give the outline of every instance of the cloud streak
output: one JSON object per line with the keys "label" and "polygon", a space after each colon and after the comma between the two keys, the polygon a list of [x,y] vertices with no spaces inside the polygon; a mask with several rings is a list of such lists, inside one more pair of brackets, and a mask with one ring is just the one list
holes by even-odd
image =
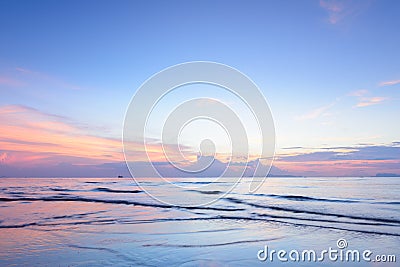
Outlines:
{"label": "cloud streak", "polygon": [[386,86],[390,86],[400,84],[400,80],[392,80],[390,81],[384,81],[379,83],[378,85],[381,87]]}
{"label": "cloud streak", "polygon": [[327,105],[323,106],[322,106],[311,111],[305,114],[298,116],[295,117],[296,120],[310,120],[315,119],[319,117],[327,114],[326,112],[334,106],[336,102],[333,102]]}
{"label": "cloud streak", "polygon": [[56,87],[63,88],[71,90],[81,90],[82,88],[83,87],[73,84],[69,83],[64,80],[49,74],[28,69],[19,67],[18,67],[14,69],[16,73],[17,74],[26,81],[23,82],[24,85],[34,83],[38,83],[43,84],[43,82],[51,85]]}
{"label": "cloud streak", "polygon": [[[50,169],[52,174],[59,170],[58,176],[71,176],[74,172],[70,168],[77,170],[74,176],[81,174],[89,175],[92,170],[91,176],[103,176],[113,171],[107,166],[108,171],[104,172],[105,164],[117,163],[125,166],[121,138],[110,138],[88,134],[92,127],[76,123],[65,117],[46,113],[30,107],[19,105],[0,106],[0,176],[6,175],[11,176],[15,175],[30,176],[29,170],[39,176],[48,176]],[[195,157],[195,153],[187,147],[174,144],[162,144],[157,140],[148,140],[146,147],[147,156],[154,162],[166,162],[165,153],[173,157],[180,149]],[[147,160],[143,156],[143,143],[132,141],[126,144],[130,147],[129,152],[130,158],[138,162]],[[120,171],[127,171],[123,167]]]}
{"label": "cloud streak", "polygon": [[340,0],[320,0],[318,5],[328,13],[328,17],[327,22],[334,25],[339,23],[345,19],[349,17],[353,17],[357,15],[365,9],[369,5],[369,1],[365,0],[355,1],[357,0],[346,0],[348,1]]}
{"label": "cloud streak", "polygon": [[[400,174],[400,146],[396,141],[389,145],[350,146],[342,147],[321,148],[317,151],[308,153],[298,153],[294,155],[284,155],[278,156],[274,163],[278,167],[292,174],[308,176],[374,176],[379,173],[383,173],[387,172]],[[318,148],[313,149],[318,150]]]}
{"label": "cloud streak", "polygon": [[361,90],[354,91],[350,93],[349,92],[349,96],[361,97],[369,93],[369,91],[364,89],[359,89]]}
{"label": "cloud streak", "polygon": [[[38,176],[47,177],[51,176],[74,177],[82,176],[99,177],[121,175],[129,175],[123,157],[121,140],[117,138],[109,138],[87,134],[88,126],[83,127],[62,116],[46,113],[30,107],[14,105],[0,106],[0,176]],[[273,174],[288,175],[326,176],[339,175],[343,176],[354,175],[374,175],[378,173],[400,173],[400,142],[395,142],[385,146],[370,145],[364,146],[328,147],[308,149],[303,147],[293,147],[285,149],[297,151],[278,155],[274,163]],[[163,146],[169,155],[176,153],[180,150],[176,144],[162,144],[157,140],[151,140],[147,145],[148,155],[162,173],[168,176],[175,176],[184,175],[176,170],[166,159],[163,150]],[[142,171],[141,175],[146,176],[146,166],[143,165],[146,160],[138,157],[144,153],[134,154],[142,147],[140,143],[130,142],[131,152],[135,167]],[[218,175],[227,167],[227,163],[216,159],[213,167],[201,175],[209,176]],[[244,162],[237,161],[232,163],[228,170],[228,174],[236,175]],[[246,171],[246,176],[254,173],[257,160],[252,159]],[[189,154],[196,155],[189,147],[184,147]]]}
{"label": "cloud streak", "polygon": [[86,162],[101,160],[116,161],[122,160],[119,140],[86,135],[82,129],[60,116],[44,113],[30,107],[9,105],[0,107],[0,123],[1,127],[0,138],[0,148],[8,154],[8,156],[4,163],[11,164],[34,164],[40,159],[44,163],[56,162],[61,159],[70,158],[84,158]]}
{"label": "cloud streak", "polygon": [[321,8],[325,9],[328,13],[328,20],[330,24],[335,24],[339,22],[343,17],[343,9],[344,11],[343,3],[342,3],[335,1],[320,0],[319,4]]}
{"label": "cloud streak", "polygon": [[356,107],[365,107],[373,105],[381,104],[382,103],[388,99],[387,97],[367,97],[369,98],[364,97],[363,99],[362,97],[359,103],[357,103]]}
{"label": "cloud streak", "polygon": [[[22,164],[33,165],[37,164],[41,165],[45,168],[46,164],[57,164],[61,162],[66,162],[80,164],[97,164],[107,162],[119,162],[124,161],[121,140],[118,138],[109,138],[87,134],[88,127],[82,127],[78,124],[71,121],[64,117],[43,112],[29,107],[14,105],[0,107],[0,153],[3,164]],[[162,147],[158,144],[148,144],[148,154],[154,160],[161,160],[163,157]],[[142,146],[137,143],[132,142],[128,144],[137,150]],[[163,145],[167,151],[176,149],[171,145]],[[137,160],[145,160],[143,159],[137,158]]]}
{"label": "cloud streak", "polygon": [[15,79],[14,78],[2,75],[1,77],[0,75],[0,86],[3,85],[5,86],[16,87],[24,86],[25,84],[25,83],[19,80]]}

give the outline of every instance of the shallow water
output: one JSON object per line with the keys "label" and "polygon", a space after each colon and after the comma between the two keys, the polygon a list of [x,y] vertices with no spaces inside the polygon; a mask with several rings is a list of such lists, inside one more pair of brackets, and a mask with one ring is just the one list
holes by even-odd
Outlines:
{"label": "shallow water", "polygon": [[[396,255],[399,262],[400,228],[400,178],[331,177],[327,178],[268,178],[261,188],[253,195],[248,192],[250,180],[243,180],[228,196],[223,193],[233,184],[228,181],[213,182],[212,187],[204,186],[213,179],[201,178],[187,178],[171,179],[171,184],[166,185],[150,179],[145,180],[145,189],[154,188],[158,198],[168,200],[166,204],[149,197],[132,179],[76,178],[40,179],[19,179],[5,178],[0,180],[0,266],[101,266],[105,265],[124,266],[281,266],[397,266],[396,263],[360,262],[342,262],[325,259],[321,262],[304,261],[298,262],[282,262],[277,259],[264,261],[258,260],[257,253],[267,245],[269,249],[299,250],[312,249],[319,251],[332,247],[337,249],[336,241],[341,238],[347,239],[348,249],[371,250],[374,254]],[[212,204],[200,206],[194,205],[199,200]],[[181,186],[182,194],[176,194],[175,185]]]}

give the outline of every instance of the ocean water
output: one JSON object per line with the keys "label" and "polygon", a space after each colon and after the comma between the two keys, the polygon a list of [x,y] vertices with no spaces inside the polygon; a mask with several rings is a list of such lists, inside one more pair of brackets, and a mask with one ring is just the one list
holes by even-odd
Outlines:
{"label": "ocean water", "polygon": [[[259,190],[253,194],[248,193],[249,180],[244,178],[230,194],[223,194],[231,181],[214,182],[211,187],[201,186],[213,180],[206,178],[186,178],[172,179],[170,187],[151,179],[143,180],[147,188],[156,188],[155,193],[174,204],[160,202],[148,196],[132,179],[76,178],[30,179],[4,178],[0,180],[0,266],[312,266],[399,266],[400,228],[400,179],[386,177],[376,178],[370,177],[283,178],[268,178]],[[284,262],[269,254],[271,250],[297,251],[312,250],[317,252],[331,248],[339,251],[354,250],[371,250],[370,262],[363,259],[349,262],[325,258],[321,261],[301,259]],[[377,262],[375,255],[382,256],[395,255],[397,262]],[[212,203],[202,206],[190,205],[199,200]],[[170,188],[181,185],[182,194],[178,194]],[[257,258],[266,254],[270,256],[264,261]],[[344,247],[338,247],[337,240],[344,242]]]}

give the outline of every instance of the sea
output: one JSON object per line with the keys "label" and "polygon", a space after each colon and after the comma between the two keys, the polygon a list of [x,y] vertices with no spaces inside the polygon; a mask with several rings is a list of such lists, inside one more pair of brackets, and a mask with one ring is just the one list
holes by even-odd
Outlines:
{"label": "sea", "polygon": [[[149,178],[136,181],[130,178],[0,178],[0,266],[400,266],[400,178],[392,177],[272,177],[267,179],[256,192],[249,192],[250,179],[243,178],[236,184],[236,178],[217,181],[212,178],[171,178],[167,183]],[[180,188],[181,194],[171,188]],[[151,188],[157,189],[149,193]]]}

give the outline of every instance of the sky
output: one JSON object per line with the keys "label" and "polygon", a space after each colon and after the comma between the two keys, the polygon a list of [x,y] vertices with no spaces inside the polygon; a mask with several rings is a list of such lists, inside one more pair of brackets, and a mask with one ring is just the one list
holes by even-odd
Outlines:
{"label": "sky", "polygon": [[[173,65],[190,61],[213,61],[232,66],[250,77],[265,95],[273,115],[276,133],[276,152],[272,173],[283,175],[322,176],[373,176],[384,173],[400,174],[400,125],[397,120],[400,113],[400,34],[399,1],[380,0],[338,1],[325,0],[289,1],[86,1],[16,1],[6,0],[0,3],[0,177],[36,177],[105,176],[128,175],[125,165],[121,139],[125,112],[133,95],[143,82],[159,71]],[[245,112],[236,100],[215,88],[194,86],[189,90],[171,96],[161,107],[159,112],[175,105],[175,101],[202,96],[223,99],[245,117]],[[196,140],[204,136],[194,127],[183,140],[193,156],[197,154]],[[152,156],[161,166],[166,166],[159,147],[155,145]],[[154,132],[160,130],[155,117]],[[252,142],[251,147],[256,151],[258,142]],[[225,164],[223,157],[218,159],[218,164]],[[143,159],[137,158],[138,169]]]}

